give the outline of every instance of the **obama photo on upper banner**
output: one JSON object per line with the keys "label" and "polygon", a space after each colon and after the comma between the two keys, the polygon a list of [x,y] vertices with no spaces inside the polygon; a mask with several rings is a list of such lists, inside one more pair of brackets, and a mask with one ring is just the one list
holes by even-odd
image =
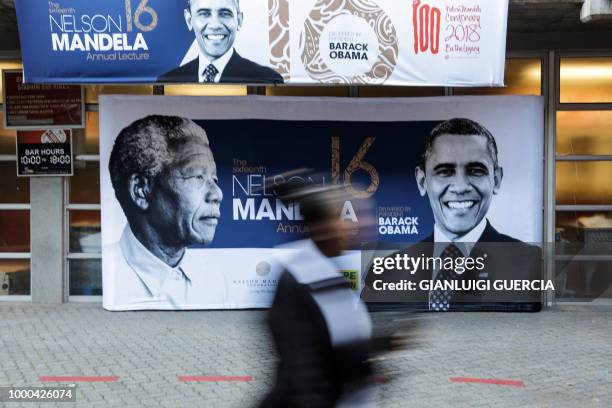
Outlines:
{"label": "obama photo on upper banner", "polygon": [[240,9],[239,0],[186,0],[186,6],[184,13],[185,22],[188,29],[194,33],[198,51],[197,58],[162,75],[158,78],[158,82],[209,83],[284,83],[281,75],[272,69],[258,64],[239,55],[234,46],[237,33],[241,29],[244,19],[243,13]]}

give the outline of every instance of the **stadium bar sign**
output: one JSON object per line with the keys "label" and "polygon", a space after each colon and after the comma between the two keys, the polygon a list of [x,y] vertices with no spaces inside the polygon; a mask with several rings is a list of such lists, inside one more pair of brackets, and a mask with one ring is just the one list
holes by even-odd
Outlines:
{"label": "stadium bar sign", "polygon": [[4,128],[23,130],[28,129],[49,129],[82,128],[84,123],[84,107],[82,86],[76,85],[42,84],[27,84],[23,82],[23,74],[21,70],[4,70],[3,75],[4,103]]}

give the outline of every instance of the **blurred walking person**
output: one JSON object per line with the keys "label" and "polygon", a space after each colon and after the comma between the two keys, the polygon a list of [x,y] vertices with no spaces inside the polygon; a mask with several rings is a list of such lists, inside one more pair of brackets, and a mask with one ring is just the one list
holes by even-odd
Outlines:
{"label": "blurred walking person", "polygon": [[289,183],[280,190],[281,199],[287,204],[299,204],[310,238],[293,243],[291,247],[297,249],[292,255],[279,260],[283,269],[268,320],[280,359],[274,388],[261,404],[261,407],[358,407],[373,406],[373,388],[367,381],[374,371],[368,359],[373,351],[372,324],[366,308],[339,270],[333,258],[339,256],[349,245],[354,234],[355,223],[340,220],[340,211],[347,197],[344,190],[313,185],[307,186]]}

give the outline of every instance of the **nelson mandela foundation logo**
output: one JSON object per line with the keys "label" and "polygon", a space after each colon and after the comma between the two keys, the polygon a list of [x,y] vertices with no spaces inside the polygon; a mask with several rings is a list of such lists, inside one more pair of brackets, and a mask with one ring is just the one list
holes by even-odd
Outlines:
{"label": "nelson mandela foundation logo", "polygon": [[382,84],[390,77],[397,63],[398,49],[396,30],[387,14],[371,0],[350,0],[343,2],[330,2],[326,0],[318,0],[307,19],[300,40],[301,59],[308,74],[312,79],[321,82],[347,84],[351,83]]}
{"label": "nelson mandela foundation logo", "polygon": [[261,261],[255,267],[255,277],[248,279],[234,279],[232,284],[242,286],[257,293],[269,293],[270,291],[274,291],[278,283],[278,279],[272,279],[268,278],[272,270],[270,263],[266,261]]}

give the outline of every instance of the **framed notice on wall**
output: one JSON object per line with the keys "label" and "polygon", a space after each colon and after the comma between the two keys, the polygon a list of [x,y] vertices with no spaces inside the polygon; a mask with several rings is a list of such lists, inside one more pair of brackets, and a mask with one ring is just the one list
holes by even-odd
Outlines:
{"label": "framed notice on wall", "polygon": [[45,130],[21,131],[17,132],[17,176],[65,176],[73,174],[72,145],[72,130],[50,129]]}
{"label": "framed notice on wall", "polygon": [[2,75],[4,94],[4,128],[24,130],[29,129],[51,129],[84,128],[84,101],[82,85],[41,84],[27,84],[23,82],[23,74],[21,70],[3,70]]}

